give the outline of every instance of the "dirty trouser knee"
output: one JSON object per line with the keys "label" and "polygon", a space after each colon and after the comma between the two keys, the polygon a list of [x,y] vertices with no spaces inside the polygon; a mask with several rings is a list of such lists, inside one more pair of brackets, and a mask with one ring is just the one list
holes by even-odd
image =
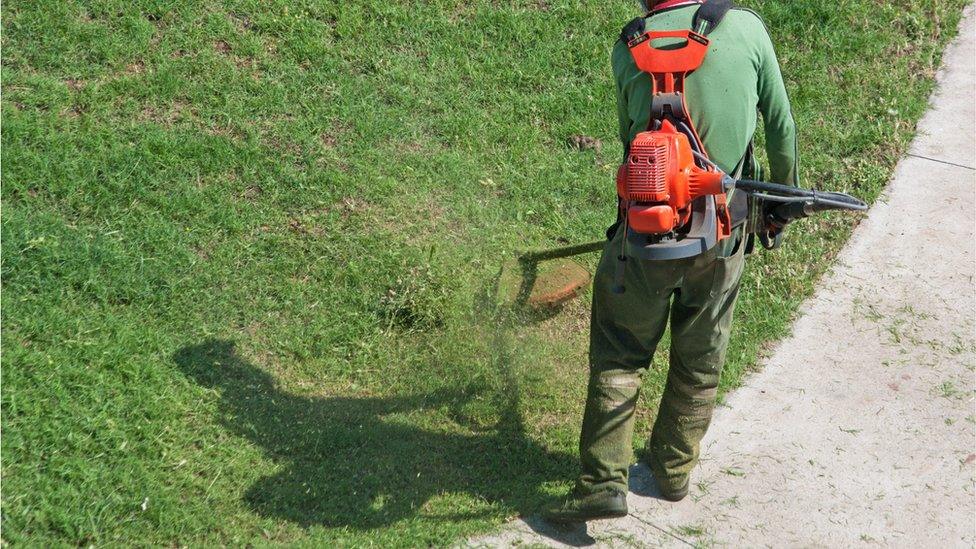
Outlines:
{"label": "dirty trouser knee", "polygon": [[633,457],[633,433],[634,415],[643,372],[649,365],[656,346],[666,326],[673,281],[678,272],[672,262],[651,273],[637,267],[636,260],[630,259],[625,274],[625,292],[619,295],[612,292],[617,251],[620,244],[618,235],[605,250],[595,274],[590,333],[590,373],[587,398],[580,441],[581,470],[578,489],[587,492],[610,488],[626,490],[628,469]]}
{"label": "dirty trouser knee", "polygon": [[743,246],[730,242],[725,248],[732,248],[726,253],[721,249],[711,268],[687,273],[674,298],[671,310],[671,345],[668,377],[652,433],[646,458],[661,488],[667,491],[676,491],[684,486],[699,457],[700,443],[710,423],[729,338],[734,309],[744,262]]}

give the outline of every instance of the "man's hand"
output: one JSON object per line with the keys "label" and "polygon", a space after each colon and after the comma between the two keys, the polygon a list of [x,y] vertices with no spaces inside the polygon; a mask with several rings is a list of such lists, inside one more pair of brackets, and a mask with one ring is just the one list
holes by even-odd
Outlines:
{"label": "man's hand", "polygon": [[764,202],[763,207],[762,221],[763,223],[762,231],[758,234],[760,242],[764,248],[770,250],[778,248],[781,244],[784,229],[791,219],[787,219],[777,214],[776,210],[781,204],[773,202]]}

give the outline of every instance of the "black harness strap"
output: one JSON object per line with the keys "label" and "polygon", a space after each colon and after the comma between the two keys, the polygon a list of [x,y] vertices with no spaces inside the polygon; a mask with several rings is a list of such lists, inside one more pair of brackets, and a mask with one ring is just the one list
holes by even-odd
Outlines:
{"label": "black harness strap", "polygon": [[[726,14],[733,6],[732,0],[705,0],[693,16],[692,29],[699,34],[706,36],[720,24]],[[622,42],[627,43],[643,34],[645,29],[646,20],[653,12],[635,18],[627,23],[621,31],[619,38]]]}
{"label": "black harness strap", "polygon": [[698,33],[706,36],[718,26],[726,14],[733,6],[732,0],[706,0],[699,8],[694,15],[692,23],[692,30]]}
{"label": "black harness strap", "polygon": [[621,31],[619,39],[625,43],[629,43],[629,41],[643,34],[645,29],[645,16],[635,18],[626,24]]}

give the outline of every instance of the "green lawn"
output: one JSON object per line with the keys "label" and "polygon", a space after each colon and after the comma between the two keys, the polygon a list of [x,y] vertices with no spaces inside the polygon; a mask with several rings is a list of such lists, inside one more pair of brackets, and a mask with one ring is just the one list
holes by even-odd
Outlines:
{"label": "green lawn", "polygon": [[[620,156],[608,55],[619,28],[637,12],[633,1],[518,1],[330,2],[321,0],[131,1],[6,0],[2,7],[2,406],[3,542],[18,545],[264,545],[442,545],[489,528],[566,490],[575,472],[575,448],[586,374],[587,299],[542,322],[511,322],[493,310],[489,293],[503,259],[521,250],[597,238],[613,218],[614,170]],[[954,34],[964,0],[749,1],[767,20],[780,56],[800,129],[803,184],[876,199],[924,109],[942,47]],[[832,215],[796,224],[782,250],[750,259],[724,382],[733,387],[779,336],[855,224],[856,216]],[[645,435],[663,379],[666,352],[661,352],[648,375],[638,438]],[[577,150],[567,144],[577,134],[602,140],[599,150]]]}

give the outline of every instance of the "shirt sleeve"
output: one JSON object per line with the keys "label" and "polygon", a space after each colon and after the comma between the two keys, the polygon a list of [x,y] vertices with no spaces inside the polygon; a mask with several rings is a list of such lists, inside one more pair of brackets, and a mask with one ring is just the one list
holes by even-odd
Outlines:
{"label": "shirt sleeve", "polygon": [[798,186],[799,180],[796,126],[792,114],[789,100],[776,55],[768,33],[763,33],[758,83],[758,106],[764,120],[766,150],[771,170],[771,181],[778,183]]}
{"label": "shirt sleeve", "polygon": [[630,130],[631,122],[626,94],[622,88],[621,50],[620,51],[621,42],[618,42],[613,49],[611,56],[611,63],[613,72],[616,95],[616,103],[618,119],[618,135],[624,150],[624,155],[626,156],[630,138]]}

